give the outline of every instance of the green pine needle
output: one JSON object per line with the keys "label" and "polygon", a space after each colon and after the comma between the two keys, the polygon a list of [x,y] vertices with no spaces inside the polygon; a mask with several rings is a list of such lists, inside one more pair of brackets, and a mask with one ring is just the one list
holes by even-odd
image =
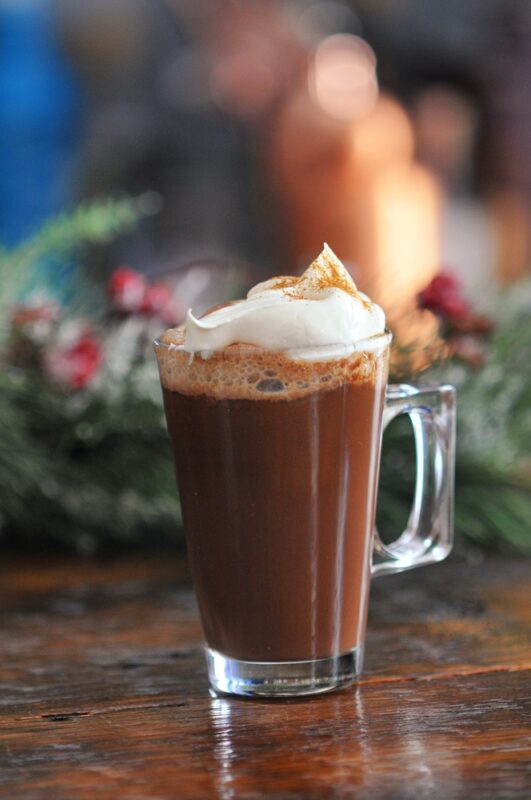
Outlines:
{"label": "green pine needle", "polygon": [[27,240],[12,249],[0,247],[0,313],[19,301],[26,291],[38,288],[38,265],[49,259],[60,260],[73,256],[83,247],[91,245],[105,245],[117,237],[133,229],[140,218],[156,213],[160,207],[160,200],[157,194],[148,193],[135,198],[131,197],[87,201],[71,211],[52,218]]}

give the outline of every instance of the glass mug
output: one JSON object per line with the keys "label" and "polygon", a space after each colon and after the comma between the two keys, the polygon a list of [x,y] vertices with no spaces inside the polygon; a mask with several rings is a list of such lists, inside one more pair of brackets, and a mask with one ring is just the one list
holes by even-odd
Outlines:
{"label": "glass mug", "polygon": [[[408,385],[386,386],[391,335],[387,332],[360,343],[348,358],[316,361],[288,359],[279,354],[273,369],[265,369],[261,349],[238,344],[203,359],[157,340],[155,344],[181,500],[190,565],[205,637],[209,680],[214,691],[238,695],[276,697],[319,693],[352,683],[362,670],[370,578],[444,560],[452,548],[455,417],[454,387],[418,388]],[[406,529],[393,544],[385,545],[374,528],[382,430],[400,413],[410,416],[416,445],[416,482],[412,508]],[[230,389],[230,375],[254,385],[250,395]],[[217,381],[217,392],[208,390]]]}

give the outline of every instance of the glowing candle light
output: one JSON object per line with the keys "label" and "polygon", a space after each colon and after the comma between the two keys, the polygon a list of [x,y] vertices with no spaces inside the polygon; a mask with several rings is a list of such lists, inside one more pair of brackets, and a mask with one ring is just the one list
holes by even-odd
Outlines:
{"label": "glowing candle light", "polygon": [[302,262],[320,248],[322,241],[329,241],[343,260],[354,265],[354,277],[376,300],[397,315],[411,304],[416,294],[431,278],[439,268],[439,231],[440,199],[438,185],[429,172],[414,161],[413,130],[407,114],[397,101],[386,95],[378,96],[374,52],[358,37],[341,35],[328,38],[317,48],[309,73],[309,90],[291,97],[273,132],[271,161],[274,186],[287,228],[287,237],[294,263]]}

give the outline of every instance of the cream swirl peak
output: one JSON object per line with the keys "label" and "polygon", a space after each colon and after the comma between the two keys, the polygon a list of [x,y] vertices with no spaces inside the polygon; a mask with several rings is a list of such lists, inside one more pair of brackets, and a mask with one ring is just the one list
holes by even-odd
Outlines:
{"label": "cream swirl peak", "polygon": [[324,355],[329,358],[335,355],[342,356],[356,349],[356,343],[385,331],[385,312],[359,291],[347,270],[326,243],[322,252],[300,277],[286,276],[275,277],[257,285],[249,291],[246,299],[217,309],[200,318],[196,318],[190,309],[186,315],[184,348],[188,351],[217,351],[236,343],[255,345],[268,350],[286,351],[294,357],[312,357],[296,351],[318,348],[317,357]]}

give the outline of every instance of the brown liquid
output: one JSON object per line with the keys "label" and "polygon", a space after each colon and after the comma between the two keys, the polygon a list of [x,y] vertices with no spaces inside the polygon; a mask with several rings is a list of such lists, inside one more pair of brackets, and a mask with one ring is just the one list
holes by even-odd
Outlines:
{"label": "brown liquid", "polygon": [[336,388],[314,392],[298,399],[217,399],[203,395],[186,395],[164,388],[165,409],[173,447],[192,571],[207,644],[224,655],[245,660],[269,661],[320,658],[347,652],[363,642],[368,597],[385,368],[378,367],[375,381],[346,382]]}

